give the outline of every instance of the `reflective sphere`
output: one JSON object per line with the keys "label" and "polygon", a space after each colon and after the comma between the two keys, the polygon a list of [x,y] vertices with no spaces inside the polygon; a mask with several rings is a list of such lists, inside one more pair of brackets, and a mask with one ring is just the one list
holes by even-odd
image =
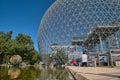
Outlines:
{"label": "reflective sphere", "polygon": [[110,25],[117,20],[119,20],[120,18],[120,0],[56,0],[53,4],[47,11],[43,17],[41,22],[40,25],[38,35],[38,41],[39,49],[41,53],[48,53],[50,52],[50,48],[49,48],[52,44],[56,43],[60,45],[71,45],[72,38],[75,36],[82,36],[86,37],[89,32],[94,28],[98,26]]}

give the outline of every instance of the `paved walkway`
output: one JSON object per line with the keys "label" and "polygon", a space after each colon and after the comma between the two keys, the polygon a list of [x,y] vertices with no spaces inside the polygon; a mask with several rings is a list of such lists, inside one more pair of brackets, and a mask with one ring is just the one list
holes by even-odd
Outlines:
{"label": "paved walkway", "polygon": [[120,68],[115,68],[101,67],[94,67],[96,68],[92,67],[79,67],[71,66],[67,66],[67,67],[71,72],[77,80],[120,80]]}

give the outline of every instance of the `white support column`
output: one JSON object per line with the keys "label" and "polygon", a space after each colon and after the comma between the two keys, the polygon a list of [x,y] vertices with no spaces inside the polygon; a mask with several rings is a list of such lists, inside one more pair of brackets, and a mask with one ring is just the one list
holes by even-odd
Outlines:
{"label": "white support column", "polygon": [[100,34],[99,32],[99,36],[100,44],[100,51],[102,54],[103,50],[102,39]]}
{"label": "white support column", "polygon": [[114,65],[113,64],[113,60],[111,50],[110,51],[110,57],[111,67],[112,69]]}

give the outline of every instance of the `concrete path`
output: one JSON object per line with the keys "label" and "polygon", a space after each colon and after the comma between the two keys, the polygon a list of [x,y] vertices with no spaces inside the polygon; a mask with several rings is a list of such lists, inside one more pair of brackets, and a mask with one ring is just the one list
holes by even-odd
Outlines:
{"label": "concrete path", "polygon": [[71,66],[67,66],[67,67],[71,72],[77,80],[120,80],[120,68],[115,68],[101,67],[94,67],[96,68],[92,67],[81,67]]}

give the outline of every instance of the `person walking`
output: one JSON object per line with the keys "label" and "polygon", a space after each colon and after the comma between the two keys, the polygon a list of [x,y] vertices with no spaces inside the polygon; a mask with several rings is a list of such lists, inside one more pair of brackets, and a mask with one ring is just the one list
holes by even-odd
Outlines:
{"label": "person walking", "polygon": [[88,57],[86,53],[84,51],[81,57],[82,61],[82,66],[85,67],[83,66],[87,67],[87,62],[88,58],[87,60]]}
{"label": "person walking", "polygon": [[75,56],[72,60],[72,63],[75,67],[76,65],[76,60]]}

